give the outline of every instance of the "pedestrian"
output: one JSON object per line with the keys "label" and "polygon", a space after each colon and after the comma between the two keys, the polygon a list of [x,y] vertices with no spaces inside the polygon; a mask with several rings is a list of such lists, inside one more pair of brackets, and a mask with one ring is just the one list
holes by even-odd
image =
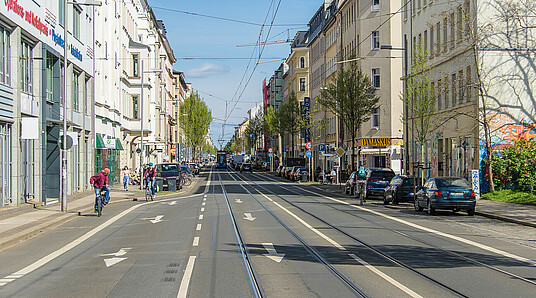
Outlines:
{"label": "pedestrian", "polygon": [[129,181],[130,176],[130,172],[128,168],[128,166],[125,166],[122,171],[124,187],[125,192],[126,191],[128,191]]}
{"label": "pedestrian", "polygon": [[330,172],[331,183],[332,185],[335,180],[336,182],[336,174],[337,176],[335,169],[332,169],[331,174]]}

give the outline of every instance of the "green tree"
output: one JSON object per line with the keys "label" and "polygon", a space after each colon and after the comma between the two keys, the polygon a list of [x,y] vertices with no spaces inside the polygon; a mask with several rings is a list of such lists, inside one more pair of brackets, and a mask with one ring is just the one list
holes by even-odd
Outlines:
{"label": "green tree", "polygon": [[286,130],[285,130],[283,118],[284,118],[282,108],[276,110],[274,107],[269,107],[266,114],[264,116],[266,125],[268,129],[272,135],[278,135],[279,145],[278,153],[280,165],[282,162],[282,136]]}
{"label": "green tree", "polygon": [[[415,141],[419,142],[420,148],[420,162],[424,162],[425,144],[432,129],[433,119],[436,109],[436,100],[431,85],[430,72],[432,69],[429,63],[428,53],[418,44],[414,57],[414,63],[411,67],[409,77],[405,78],[406,84],[406,89],[404,93],[401,97],[409,113],[403,121],[410,122],[415,132],[416,140],[413,140],[413,150],[416,150]],[[424,168],[421,171],[421,179],[424,179]]]}
{"label": "green tree", "polygon": [[293,158],[295,153],[294,147],[295,135],[298,134],[305,124],[305,120],[302,109],[296,95],[294,91],[292,91],[288,98],[288,102],[284,103],[280,108],[282,115],[281,114],[284,131],[285,132],[291,135],[292,152]]}
{"label": "green tree", "polygon": [[[379,98],[376,94],[377,90],[373,85],[370,79],[358,66],[356,60],[350,62],[349,68],[341,67],[337,72],[335,83],[330,83],[326,89],[321,90],[321,96],[317,99],[319,103],[337,116],[350,135],[352,146],[352,154],[351,158],[352,166],[352,170],[355,170],[355,141],[362,124],[370,120],[371,116],[379,107]],[[350,60],[355,59],[355,54],[353,54]]]}
{"label": "green tree", "polygon": [[212,119],[211,111],[198,93],[192,93],[189,97],[185,99],[183,104],[180,107],[180,118],[179,120],[180,126],[185,136],[187,145],[192,147],[194,159],[196,155],[197,150],[205,144],[207,135]]}

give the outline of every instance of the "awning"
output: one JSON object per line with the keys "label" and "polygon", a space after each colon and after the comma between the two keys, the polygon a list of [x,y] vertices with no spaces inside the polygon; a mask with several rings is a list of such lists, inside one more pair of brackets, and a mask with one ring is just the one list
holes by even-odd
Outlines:
{"label": "awning", "polygon": [[124,149],[120,141],[118,140],[120,139],[116,139],[116,145],[115,149],[118,150],[124,150]]}
{"label": "awning", "polygon": [[[382,149],[377,148],[379,149],[363,149],[361,150],[361,154],[387,154],[391,153],[391,150],[386,148],[380,148]],[[358,150],[356,150],[356,155],[358,152]]]}
{"label": "awning", "polygon": [[96,149],[106,149],[106,146],[104,141],[101,135],[100,134],[96,134]]}

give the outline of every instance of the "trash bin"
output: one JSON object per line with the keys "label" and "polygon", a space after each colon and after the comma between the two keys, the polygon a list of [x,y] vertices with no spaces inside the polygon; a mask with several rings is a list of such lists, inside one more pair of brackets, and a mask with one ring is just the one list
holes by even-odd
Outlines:
{"label": "trash bin", "polygon": [[161,179],[157,179],[155,182],[155,187],[157,192],[159,192],[163,191],[163,180]]}
{"label": "trash bin", "polygon": [[306,172],[305,171],[302,175],[302,182],[308,182],[308,173]]}
{"label": "trash bin", "polygon": [[176,184],[177,180],[174,178],[170,178],[167,180],[168,186],[168,191],[175,192],[177,189],[177,182]]}

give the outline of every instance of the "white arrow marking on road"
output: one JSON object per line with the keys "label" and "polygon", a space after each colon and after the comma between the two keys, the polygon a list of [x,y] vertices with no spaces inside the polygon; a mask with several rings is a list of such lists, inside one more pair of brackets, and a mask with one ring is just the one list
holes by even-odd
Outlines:
{"label": "white arrow marking on road", "polygon": [[275,249],[272,243],[263,243],[263,247],[264,246],[268,253],[269,254],[264,254],[265,256],[278,263],[280,263],[284,257],[286,255],[284,254],[278,254]]}
{"label": "white arrow marking on road", "polygon": [[151,223],[155,224],[161,222],[163,217],[165,216],[163,215],[159,215],[157,216],[153,219],[154,218],[141,218],[144,220],[150,220]]}
{"label": "white arrow marking on road", "polygon": [[121,258],[113,257],[115,258],[105,259],[104,260],[106,267],[109,267],[114,265],[122,261],[128,259],[126,258]]}
{"label": "white arrow marking on road", "polygon": [[163,202],[160,204],[168,205],[173,206],[171,205],[175,205],[178,203],[175,201],[171,201],[173,202]]}
{"label": "white arrow marking on road", "polygon": [[253,221],[257,218],[253,217],[252,217],[251,213],[244,213],[245,217],[243,218],[250,221]]}
{"label": "white arrow marking on road", "polygon": [[243,203],[243,201],[239,199],[235,199],[235,202],[239,204]]}
{"label": "white arrow marking on road", "polygon": [[110,256],[119,257],[125,255],[128,251],[129,250],[133,249],[131,248],[121,248],[118,252],[106,254],[102,254],[101,256]]}

